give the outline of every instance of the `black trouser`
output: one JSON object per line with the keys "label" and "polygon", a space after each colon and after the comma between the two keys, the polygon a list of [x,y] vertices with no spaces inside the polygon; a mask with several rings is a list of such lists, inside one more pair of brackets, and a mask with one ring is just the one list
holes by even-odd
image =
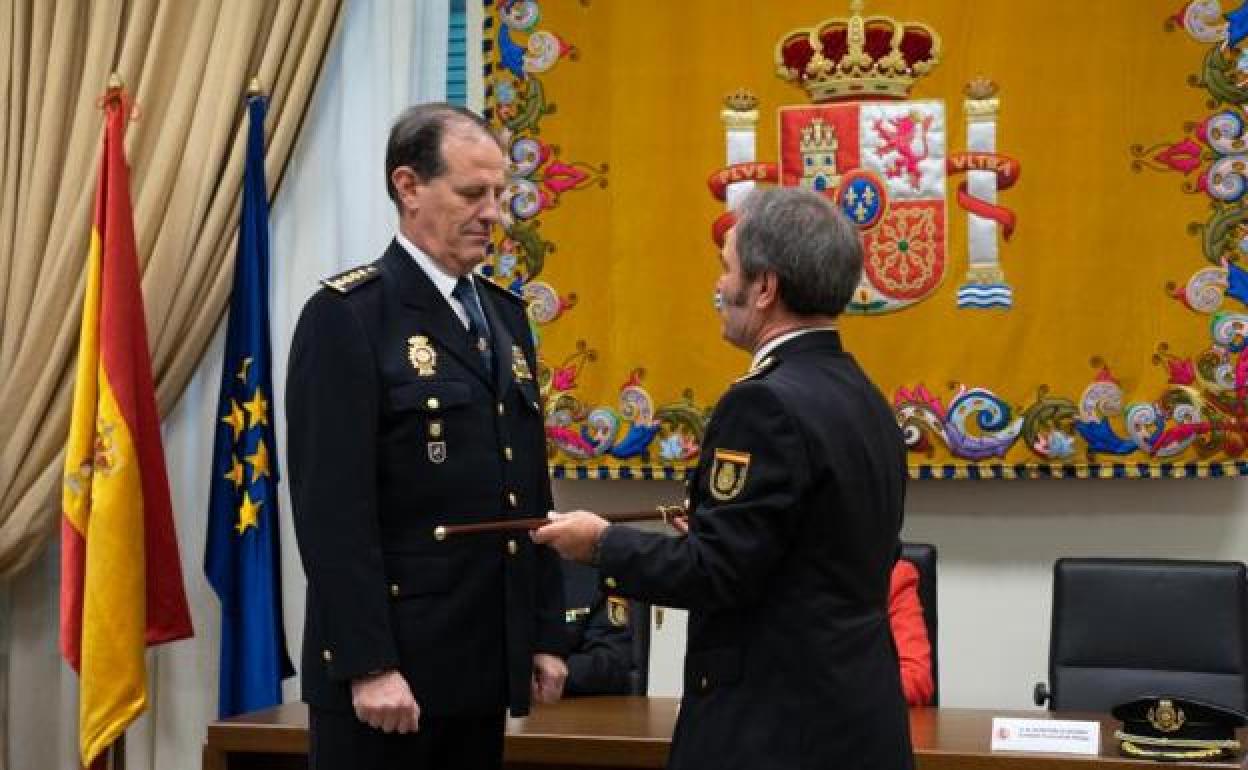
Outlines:
{"label": "black trouser", "polygon": [[420,717],[419,732],[405,734],[385,733],[358,720],[354,713],[310,707],[309,770],[498,770],[502,765],[504,719],[502,715],[487,717]]}

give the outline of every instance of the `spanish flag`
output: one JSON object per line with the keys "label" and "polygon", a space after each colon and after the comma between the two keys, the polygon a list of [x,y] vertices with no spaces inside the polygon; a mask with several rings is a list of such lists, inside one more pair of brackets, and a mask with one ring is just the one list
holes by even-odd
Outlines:
{"label": "spanish flag", "polygon": [[91,766],[147,706],[145,646],[190,637],[192,629],[184,591],[152,380],[123,141],[128,105],[120,88],[111,88],[104,100],[106,123],[89,252],[76,379],[63,482],[62,564],[60,641],[62,654],[80,676],[79,746],[83,767]]}

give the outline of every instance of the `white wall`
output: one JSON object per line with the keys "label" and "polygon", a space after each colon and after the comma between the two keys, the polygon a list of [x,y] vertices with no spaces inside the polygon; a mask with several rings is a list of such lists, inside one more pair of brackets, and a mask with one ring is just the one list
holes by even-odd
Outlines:
{"label": "white wall", "polygon": [[[1243,561],[1248,552],[1248,485],[1239,479],[1200,480],[1059,480],[910,483],[904,539],[938,546],[940,687],[942,706],[1030,709],[1033,683],[1047,678],[1052,563],[1059,556],[1141,556]],[[555,503],[562,509],[578,507],[625,510],[684,499],[683,487],[672,482],[557,482]],[[654,636],[651,674],[653,695],[678,693],[683,625],[668,611],[663,630]]]}

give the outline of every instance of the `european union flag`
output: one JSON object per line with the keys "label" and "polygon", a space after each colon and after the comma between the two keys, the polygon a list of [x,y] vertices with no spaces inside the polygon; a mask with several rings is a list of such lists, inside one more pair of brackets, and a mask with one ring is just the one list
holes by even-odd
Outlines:
{"label": "european union flag", "polygon": [[1240,7],[1224,15],[1228,22],[1227,37],[1226,44],[1231,47],[1237,46],[1248,34],[1248,3],[1242,3]]}
{"label": "european union flag", "polygon": [[238,250],[231,300],[215,437],[204,572],[222,604],[219,710],[221,718],[282,703],[281,681],[294,673],[287,651],[282,618],[280,564],[277,445],[275,440],[268,302],[269,268],[268,220],[263,127],[267,101],[259,95],[249,99],[249,127]]}

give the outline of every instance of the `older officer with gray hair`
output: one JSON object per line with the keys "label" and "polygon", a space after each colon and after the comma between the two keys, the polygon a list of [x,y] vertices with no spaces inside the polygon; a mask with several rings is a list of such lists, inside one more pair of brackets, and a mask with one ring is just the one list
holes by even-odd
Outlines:
{"label": "older officer with gray hair", "polygon": [[813,192],[789,188],[753,192],[744,202],[722,250],[722,271],[717,283],[723,337],[755,355],[750,372],[729,388],[714,410],[690,490],[688,533],[677,538],[612,524],[589,512],[552,514],[553,521],[534,533],[536,542],[553,545],[564,557],[598,565],[606,590],[628,597],[690,610],[683,697],[669,764],[674,769],[761,770],[768,768],[911,768],[912,760],[907,717],[887,611],[890,572],[899,550],[906,475],[904,442],[888,404],[843,346],[835,323],[859,280],[863,255],[857,231],[828,201]]}
{"label": "older officer with gray hair", "polygon": [[532,700],[557,700],[566,677],[562,582],[556,554],[523,538],[489,535],[440,544],[432,536],[435,525],[544,514],[551,506],[535,352],[522,299],[473,274],[485,257],[506,182],[506,156],[482,119],[463,108],[431,103],[410,108],[395,123],[387,146],[384,183],[399,212],[398,232],[381,259],[330,278],[305,306],[292,343],[287,391],[290,476],[295,528],[308,583],[302,674],[303,696],[310,706],[310,763],[313,770],[496,768],[501,764],[505,710],[525,715]]}

